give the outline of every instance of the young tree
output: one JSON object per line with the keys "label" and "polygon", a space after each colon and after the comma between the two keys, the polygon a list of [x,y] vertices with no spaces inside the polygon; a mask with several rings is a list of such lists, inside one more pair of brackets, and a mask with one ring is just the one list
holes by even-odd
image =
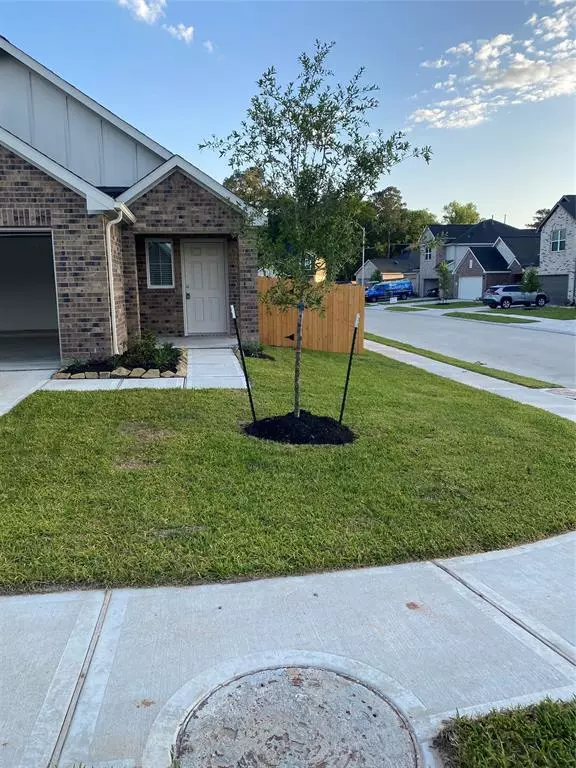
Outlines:
{"label": "young tree", "polygon": [[533,222],[526,224],[526,228],[531,228],[538,229],[541,224],[548,215],[551,209],[545,208],[541,209],[538,209],[533,216]]}
{"label": "young tree", "polygon": [[379,269],[375,269],[371,276],[370,281],[379,282],[382,280],[382,273]]}
{"label": "young tree", "polygon": [[474,224],[480,222],[480,215],[476,206],[473,202],[463,203],[454,200],[443,207],[443,222],[449,224]]}
{"label": "young tree", "polygon": [[446,261],[442,260],[436,267],[436,271],[438,275],[439,285],[439,296],[442,302],[446,300],[448,294],[450,293],[452,285],[452,275]]}
{"label": "young tree", "polygon": [[[432,153],[429,147],[413,148],[400,131],[385,139],[381,130],[371,133],[368,116],[377,107],[376,86],[364,84],[362,68],[345,84],[336,83],[326,61],[334,45],[317,42],[312,54],[303,53],[299,58],[300,71],[295,81],[282,86],[273,67],[267,70],[258,81],[258,93],[252,98],[245,121],[225,139],[213,137],[200,147],[211,147],[227,158],[234,172],[256,167],[269,194],[264,202],[254,201],[256,212],[267,217],[268,225],[258,229],[260,266],[273,272],[278,280],[262,299],[285,309],[297,307],[294,378],[294,415],[300,417],[300,385],[303,317],[306,309],[321,310],[326,293],[337,274],[358,255],[361,235],[357,222],[359,202],[375,188],[380,177],[407,157],[422,157],[428,162]],[[317,284],[310,279],[317,264],[321,264],[326,271],[326,281]]]}
{"label": "young tree", "polygon": [[541,285],[538,273],[536,269],[532,267],[525,270],[522,276],[521,285],[524,292],[531,293],[536,292],[540,289]]}

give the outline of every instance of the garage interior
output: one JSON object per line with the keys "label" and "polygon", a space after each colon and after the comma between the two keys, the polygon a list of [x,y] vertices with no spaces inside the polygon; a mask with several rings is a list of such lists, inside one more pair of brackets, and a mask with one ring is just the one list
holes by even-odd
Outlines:
{"label": "garage interior", "polygon": [[60,364],[60,353],[57,304],[52,239],[50,233],[32,234],[0,233],[0,371],[57,368]]}

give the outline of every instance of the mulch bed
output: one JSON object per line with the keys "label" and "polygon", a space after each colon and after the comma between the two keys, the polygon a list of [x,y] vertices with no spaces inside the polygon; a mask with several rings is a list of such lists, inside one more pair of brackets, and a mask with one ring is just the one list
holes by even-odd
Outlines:
{"label": "mulch bed", "polygon": [[355,436],[351,429],[331,417],[314,415],[307,411],[301,410],[300,418],[296,418],[292,412],[284,415],[261,419],[249,424],[245,428],[246,433],[254,437],[283,443],[317,445],[339,445],[354,442]]}

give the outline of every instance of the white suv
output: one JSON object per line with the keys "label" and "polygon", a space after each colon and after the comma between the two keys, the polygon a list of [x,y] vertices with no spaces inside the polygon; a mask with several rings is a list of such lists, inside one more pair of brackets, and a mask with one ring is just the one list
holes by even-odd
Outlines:
{"label": "white suv", "polygon": [[526,293],[520,285],[495,285],[485,291],[482,297],[482,302],[492,308],[501,307],[507,309],[513,305],[519,305],[530,306],[534,304],[539,307],[544,307],[549,300],[547,295],[541,291]]}

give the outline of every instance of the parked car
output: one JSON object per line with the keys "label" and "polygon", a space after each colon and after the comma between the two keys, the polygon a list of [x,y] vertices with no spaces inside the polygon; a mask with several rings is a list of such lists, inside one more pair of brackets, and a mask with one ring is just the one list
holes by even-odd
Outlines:
{"label": "parked car", "polygon": [[366,302],[373,302],[386,300],[395,297],[402,299],[406,299],[417,295],[411,281],[406,279],[399,279],[380,282],[366,289],[365,294],[365,298]]}
{"label": "parked car", "polygon": [[482,296],[482,302],[492,308],[500,307],[506,309],[514,305],[519,305],[530,306],[534,304],[539,307],[545,306],[549,301],[549,297],[543,291],[531,292],[525,292],[520,285],[496,285],[487,289]]}

